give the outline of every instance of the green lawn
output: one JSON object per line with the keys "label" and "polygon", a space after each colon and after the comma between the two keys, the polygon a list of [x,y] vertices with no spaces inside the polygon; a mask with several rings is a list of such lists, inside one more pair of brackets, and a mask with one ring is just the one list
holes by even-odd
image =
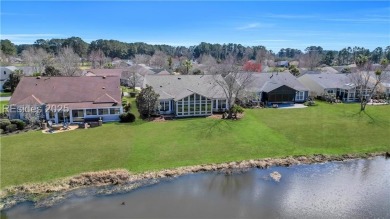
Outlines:
{"label": "green lawn", "polygon": [[0,113],[3,113],[8,106],[9,102],[10,101],[0,101]]}
{"label": "green lawn", "polygon": [[10,97],[12,94],[9,92],[0,92],[0,97]]}
{"label": "green lawn", "polygon": [[29,182],[38,182],[72,175],[87,171],[94,171],[117,168],[125,168],[134,172],[138,172],[189,165],[269,157],[275,157],[291,155],[306,155],[319,153],[328,154],[361,153],[365,152],[390,151],[390,106],[367,106],[367,113],[358,114],[359,106],[355,104],[346,104],[332,105],[321,103],[317,106],[303,109],[259,109],[247,110],[243,119],[239,121],[230,121],[202,118],[181,119],[165,122],[138,122],[134,124],[123,124],[117,123],[105,124],[101,127],[85,130],[78,130],[56,134],[43,134],[39,132],[31,132],[1,138],[1,187]]}

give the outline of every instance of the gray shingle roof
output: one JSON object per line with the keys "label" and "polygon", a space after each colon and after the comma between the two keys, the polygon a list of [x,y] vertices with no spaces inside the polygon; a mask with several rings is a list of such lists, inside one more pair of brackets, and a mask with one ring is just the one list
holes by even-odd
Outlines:
{"label": "gray shingle roof", "polygon": [[348,74],[341,74],[325,73],[322,73],[318,74],[308,74],[304,75],[304,77],[308,77],[315,82],[325,89],[330,88],[335,88],[350,89],[354,87],[351,80],[348,76]]}
{"label": "gray shingle roof", "polygon": [[299,91],[308,91],[308,90],[303,84],[298,81],[296,77],[289,73],[253,73],[253,81],[247,89],[248,91],[257,92],[263,91],[264,92],[269,92],[284,85]]}
{"label": "gray shingle roof", "polygon": [[222,88],[215,83],[215,76],[219,80],[223,80],[220,75],[157,75],[146,75],[143,88],[147,85],[152,86],[156,93],[160,94],[160,99],[171,99],[178,100],[183,98],[191,94],[196,93],[209,98],[226,98]]}

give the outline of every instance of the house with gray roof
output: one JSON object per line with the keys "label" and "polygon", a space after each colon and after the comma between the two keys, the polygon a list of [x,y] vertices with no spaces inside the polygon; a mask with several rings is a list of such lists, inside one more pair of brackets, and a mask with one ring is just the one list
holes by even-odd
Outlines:
{"label": "house with gray roof", "polygon": [[9,79],[9,75],[13,72],[18,69],[17,67],[13,66],[7,66],[5,67],[0,67],[0,91],[1,91],[5,90],[3,88],[4,83]]}
{"label": "house with gray roof", "polygon": [[223,89],[215,83],[216,77],[221,77],[217,79],[224,81],[221,75],[216,76],[210,75],[146,75],[144,80],[143,87],[152,86],[155,92],[159,94],[159,100],[160,102],[158,111],[164,115],[173,115],[177,117],[206,116],[213,114],[215,112],[225,112],[228,108],[228,104]]}
{"label": "house with gray roof", "polygon": [[251,101],[258,102],[263,102],[268,105],[282,103],[302,103],[306,101],[308,97],[309,89],[299,82],[296,77],[289,73],[281,73],[276,72],[272,73],[253,73],[253,79],[252,83],[247,86],[246,91],[256,95],[254,95],[255,98]]}
{"label": "house with gray roof", "polygon": [[356,87],[353,83],[351,79],[348,74],[343,74],[321,73],[317,74],[305,74],[299,77],[298,76],[298,80],[309,89],[313,96],[320,97],[324,97],[325,94],[334,94],[339,99],[345,102],[354,102],[358,100],[357,97]]}

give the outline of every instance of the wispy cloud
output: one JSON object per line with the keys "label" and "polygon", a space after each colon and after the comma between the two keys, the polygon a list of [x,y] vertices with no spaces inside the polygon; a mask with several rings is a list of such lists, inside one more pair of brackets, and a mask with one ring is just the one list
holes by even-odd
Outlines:
{"label": "wispy cloud", "polygon": [[51,38],[64,36],[61,34],[43,33],[35,33],[33,34],[0,34],[0,38],[3,39],[7,39],[12,41],[13,43],[18,44],[29,44],[34,42],[38,39],[42,39],[40,38],[46,39]]}
{"label": "wispy cloud", "polygon": [[250,23],[236,27],[236,30],[253,30],[261,28],[272,27],[275,25],[270,23],[263,24],[265,23],[254,22],[252,23]]}
{"label": "wispy cloud", "polygon": [[262,25],[259,23],[249,23],[251,24],[247,24],[236,28],[238,30],[243,30],[256,29],[260,27]]}

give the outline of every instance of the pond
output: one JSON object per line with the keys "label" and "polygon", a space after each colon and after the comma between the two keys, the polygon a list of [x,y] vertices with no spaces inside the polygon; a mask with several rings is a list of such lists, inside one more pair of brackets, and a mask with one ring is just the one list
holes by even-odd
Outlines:
{"label": "pond", "polygon": [[[183,176],[170,180],[164,180],[158,184],[142,187],[127,193],[105,196],[91,196],[80,198],[72,198],[52,207],[35,209],[31,203],[20,204],[2,213],[2,218],[150,218],[287,218],[386,218],[390,218],[390,160],[383,157],[377,157],[373,159],[364,159],[308,165],[297,165],[289,167],[272,167],[268,169],[251,169],[243,173],[236,173],[229,175],[214,172],[191,174]],[[281,178],[279,182],[272,179],[269,174],[275,171],[281,173]]]}

